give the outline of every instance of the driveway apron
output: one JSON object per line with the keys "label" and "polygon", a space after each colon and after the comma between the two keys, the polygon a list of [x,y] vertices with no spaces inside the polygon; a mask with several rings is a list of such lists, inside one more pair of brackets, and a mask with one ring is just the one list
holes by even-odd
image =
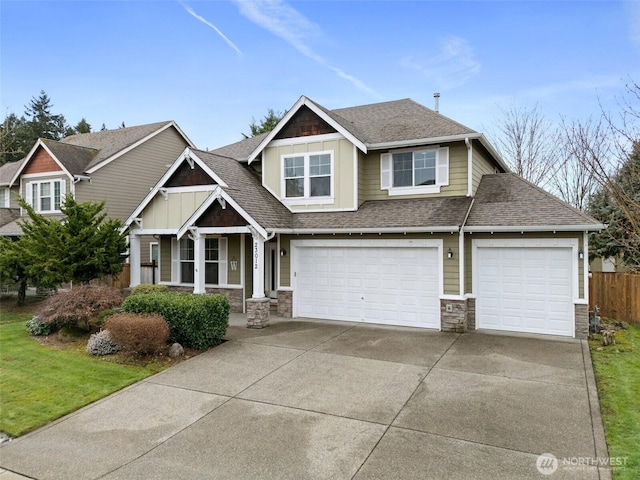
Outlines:
{"label": "driveway apron", "polygon": [[244,328],[242,316],[233,317],[225,343],[58,420],[38,430],[0,446],[0,478],[62,479],[419,479],[434,478],[587,479],[610,478],[609,470],[575,463],[575,459],[596,459],[607,456],[588,348],[582,341],[476,333],[455,334],[419,329],[324,321],[275,319],[270,327],[258,330]]}

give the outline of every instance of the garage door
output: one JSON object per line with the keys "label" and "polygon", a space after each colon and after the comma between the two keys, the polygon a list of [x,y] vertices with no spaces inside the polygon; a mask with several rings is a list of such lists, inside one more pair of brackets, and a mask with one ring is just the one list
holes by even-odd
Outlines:
{"label": "garage door", "polygon": [[572,336],[574,323],[572,249],[553,247],[483,247],[476,250],[476,271],[477,275],[475,288],[477,293],[476,310],[477,328]]}
{"label": "garage door", "polygon": [[294,315],[302,317],[354,321],[433,328],[440,328],[440,315],[439,294],[440,288],[438,247],[417,246],[413,243],[406,246],[394,246],[369,244],[357,245],[338,241],[321,245],[305,244],[303,240],[293,250],[294,302]]}

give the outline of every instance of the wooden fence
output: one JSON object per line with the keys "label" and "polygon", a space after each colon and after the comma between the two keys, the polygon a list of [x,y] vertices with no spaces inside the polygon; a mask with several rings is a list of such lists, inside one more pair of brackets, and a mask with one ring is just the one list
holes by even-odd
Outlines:
{"label": "wooden fence", "polygon": [[620,273],[593,272],[589,282],[589,307],[591,311],[597,305],[600,309],[600,315],[618,320],[636,324],[640,324],[640,274]]}

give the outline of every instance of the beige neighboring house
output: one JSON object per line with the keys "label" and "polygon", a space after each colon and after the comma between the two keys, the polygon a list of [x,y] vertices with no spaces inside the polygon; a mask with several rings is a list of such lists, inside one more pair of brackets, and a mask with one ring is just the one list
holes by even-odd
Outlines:
{"label": "beige neighboring house", "polygon": [[[0,166],[0,188],[2,205],[0,211],[0,236],[21,236],[20,219],[26,217],[26,212],[21,211],[18,201],[19,197],[24,198],[37,212],[50,217],[61,217],[60,207],[67,193],[72,193],[76,201],[105,201],[108,217],[125,221],[176,158],[186,147],[193,148],[193,144],[174,121],[167,121],[150,124],[69,136],[59,141],[39,139],[24,160]],[[144,262],[150,261],[151,250],[158,251],[152,246],[154,240],[150,237],[145,240],[145,250],[140,257]]]}
{"label": "beige neighboring house", "polygon": [[272,132],[208,152],[186,147],[125,223],[131,227],[131,286],[140,283],[139,259],[144,253],[139,239],[152,234],[159,238],[160,283],[196,293],[226,293],[235,312],[246,311],[250,326],[264,326],[274,303],[280,316],[314,318],[418,327],[457,332],[480,329],[587,338],[588,328],[588,234],[604,227],[597,221],[510,172],[485,136],[409,99],[331,110],[303,96],[290,108]]}

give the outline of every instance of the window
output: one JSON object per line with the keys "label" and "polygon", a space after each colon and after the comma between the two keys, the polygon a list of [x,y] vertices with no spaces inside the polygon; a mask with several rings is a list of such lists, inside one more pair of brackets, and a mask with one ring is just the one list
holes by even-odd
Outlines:
{"label": "window", "polygon": [[438,193],[441,186],[449,185],[449,177],[448,147],[409,151],[398,151],[381,155],[381,188],[389,191],[389,195],[399,195],[429,193]]}
{"label": "window", "polygon": [[194,283],[194,241],[188,238],[181,238],[179,246],[180,272],[180,283]]}
{"label": "window", "polygon": [[220,259],[219,250],[219,240],[216,238],[205,238],[205,284],[219,284],[219,263]]}
{"label": "window", "polygon": [[0,188],[0,208],[9,208],[10,206],[10,193],[9,188]]}
{"label": "window", "polygon": [[38,212],[59,212],[64,196],[65,181],[61,180],[46,180],[48,181],[31,182],[27,184],[27,202]]}
{"label": "window", "polygon": [[150,248],[150,261],[153,262],[155,261],[157,265],[159,258],[159,249],[158,242],[152,242],[149,244]]}
{"label": "window", "polygon": [[319,152],[317,153],[302,154],[283,157],[284,198],[288,199],[319,199],[323,197],[330,197],[332,193],[332,152]]}

